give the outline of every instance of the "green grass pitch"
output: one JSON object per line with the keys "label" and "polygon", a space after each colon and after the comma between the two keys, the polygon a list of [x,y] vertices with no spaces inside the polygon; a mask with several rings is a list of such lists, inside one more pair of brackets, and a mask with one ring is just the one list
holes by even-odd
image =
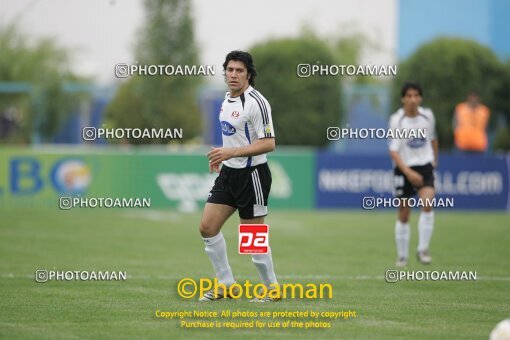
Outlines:
{"label": "green grass pitch", "polygon": [[[271,229],[270,235],[276,272],[282,283],[330,283],[333,287],[333,299],[315,300],[292,299],[270,304],[253,304],[244,299],[205,303],[179,298],[176,289],[179,278],[211,277],[213,273],[197,230],[200,214],[183,214],[171,211],[104,209],[77,209],[70,211],[29,210],[0,208],[0,338],[23,338],[74,339],[83,338],[254,338],[299,338],[450,339],[487,338],[492,328],[500,321],[510,316],[510,216],[504,213],[493,213],[436,211],[436,225],[431,248],[433,263],[429,266],[419,265],[413,255],[407,270],[468,270],[477,272],[478,280],[474,282],[411,282],[385,283],[384,272],[392,268],[395,260],[394,233],[395,212],[386,211],[280,211],[271,213],[267,220]],[[357,311],[357,318],[333,320],[329,329],[182,329],[178,320],[166,320],[154,317],[157,309],[164,311],[204,310],[259,311]],[[127,281],[107,282],[84,281],[36,283],[33,276],[36,269],[61,270],[104,270],[127,271]],[[229,249],[229,259],[237,280],[257,282],[258,275],[249,255],[237,255],[237,219],[234,214],[223,229]],[[413,212],[410,254],[414,254],[417,243],[417,212]]]}

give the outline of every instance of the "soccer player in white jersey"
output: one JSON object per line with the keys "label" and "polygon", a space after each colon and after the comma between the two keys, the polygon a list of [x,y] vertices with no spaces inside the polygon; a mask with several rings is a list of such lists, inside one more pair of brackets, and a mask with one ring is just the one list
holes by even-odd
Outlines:
{"label": "soccer player in white jersey", "polygon": [[[205,244],[205,250],[210,259],[219,283],[224,284],[227,288],[236,282],[228,261],[226,244],[221,229],[228,218],[238,209],[241,224],[263,224],[267,212],[267,205],[272,179],[265,155],[275,149],[275,136],[272,123],[271,108],[267,100],[252,87],[257,74],[251,54],[241,51],[232,51],[226,57],[223,67],[225,74],[225,80],[229,89],[225,97],[219,116],[222,131],[223,147],[213,148],[208,154],[210,171],[219,172],[204,209],[199,229]],[[253,254],[252,259],[262,281],[271,292],[278,283],[274,272],[271,251],[266,254]],[[228,290],[207,291],[199,301],[213,301],[228,297]],[[268,293],[265,298],[251,300],[255,302],[271,302],[279,300],[276,294]]]}
{"label": "soccer player in white jersey", "polygon": [[[421,136],[417,138],[401,139],[394,138],[389,141],[390,156],[394,165],[394,173],[395,197],[400,198],[400,205],[398,209],[398,218],[395,228],[395,236],[398,256],[396,266],[403,267],[407,265],[410,234],[409,220],[411,209],[404,201],[417,194],[426,203],[433,199],[435,194],[433,173],[438,163],[438,144],[435,132],[435,119],[432,110],[420,106],[422,99],[422,88],[418,83],[408,82],[403,85],[401,92],[402,107],[390,117],[389,125],[390,129],[406,130],[415,129],[426,129],[426,137]],[[418,224],[419,243],[417,250],[418,260],[423,264],[431,264],[431,258],[429,248],[434,225],[434,213],[430,204],[425,204],[420,213]]]}

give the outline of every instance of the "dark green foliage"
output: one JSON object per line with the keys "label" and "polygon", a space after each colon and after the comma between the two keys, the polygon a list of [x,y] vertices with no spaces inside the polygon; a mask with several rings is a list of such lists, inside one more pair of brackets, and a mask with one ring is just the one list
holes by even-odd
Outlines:
{"label": "dark green foliage", "polygon": [[[107,123],[112,127],[135,128],[182,128],[185,141],[198,135],[201,131],[199,110],[196,97],[201,78],[190,76],[151,76],[146,75],[132,77],[120,87],[115,97],[106,110]],[[135,54],[137,62],[142,65],[198,65],[198,52],[194,41],[193,26],[189,1],[182,0],[160,1],[145,1],[145,25],[140,32]],[[134,139],[129,143],[151,143],[155,144],[166,143],[164,139],[158,140]]]}
{"label": "dark green foliage", "polygon": [[253,55],[258,74],[255,86],[268,100],[271,104],[276,135],[278,144],[291,145],[303,145],[322,146],[327,144],[326,131],[328,126],[337,126],[340,121],[340,78],[333,76],[314,76],[307,78],[301,78],[297,76],[297,64],[334,64],[335,62],[331,49],[322,41],[312,36],[307,36],[293,39],[281,39],[264,42],[253,47],[250,51]]}
{"label": "dark green foliage", "polygon": [[14,136],[9,136],[8,142],[31,142],[34,135],[38,135],[42,142],[49,142],[59,130],[71,111],[77,107],[79,95],[64,92],[64,83],[78,80],[77,76],[73,75],[69,67],[69,52],[58,46],[53,39],[43,39],[36,41],[29,40],[13,23],[0,28],[0,81],[10,83],[9,92],[0,94],[0,113],[10,109],[16,112],[17,128]]}
{"label": "dark green foliage", "polygon": [[491,120],[493,126],[497,116],[504,108],[504,100],[508,95],[502,96],[502,87],[505,75],[504,67],[493,52],[488,48],[474,41],[457,38],[439,38],[422,46],[409,58],[399,65],[398,74],[394,82],[393,95],[394,111],[400,106],[400,89],[403,83],[408,80],[418,81],[424,88],[423,106],[429,107],[434,111],[436,118],[436,125],[441,149],[450,149],[453,143],[452,120],[456,104],[465,100],[470,90],[476,90],[480,95],[482,100],[491,110],[492,115]]}

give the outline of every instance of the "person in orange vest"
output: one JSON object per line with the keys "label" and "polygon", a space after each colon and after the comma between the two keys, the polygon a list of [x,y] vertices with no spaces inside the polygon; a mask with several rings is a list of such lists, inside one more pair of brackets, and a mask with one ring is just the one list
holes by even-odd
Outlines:
{"label": "person in orange vest", "polygon": [[480,101],[480,97],[475,91],[471,91],[468,95],[466,102],[460,103],[455,107],[454,126],[454,139],[457,149],[461,151],[472,152],[485,152],[488,147],[488,140],[486,130],[490,115],[490,111],[487,106],[483,105]]}

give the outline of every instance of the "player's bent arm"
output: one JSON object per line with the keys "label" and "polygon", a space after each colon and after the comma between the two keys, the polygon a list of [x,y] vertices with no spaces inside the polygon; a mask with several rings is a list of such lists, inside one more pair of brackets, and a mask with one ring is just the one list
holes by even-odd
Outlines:
{"label": "player's bent arm", "polygon": [[412,184],[416,186],[420,186],[423,185],[423,177],[417,172],[409,167],[403,162],[398,153],[398,152],[394,151],[390,151],[390,156],[394,162],[397,167],[401,170],[404,175]]}
{"label": "player's bent arm", "polygon": [[437,168],[438,164],[438,150],[439,146],[438,145],[438,141],[437,139],[433,139],[431,142],[433,148],[434,156],[434,168]]}
{"label": "player's bent arm", "polygon": [[244,157],[255,156],[266,153],[271,152],[275,150],[275,138],[271,137],[266,137],[268,138],[263,138],[258,140],[254,143],[243,147],[234,148],[234,152],[232,157]]}
{"label": "player's bent arm", "polygon": [[234,148],[227,148],[223,147],[219,148],[214,148],[206,155],[209,159],[211,165],[215,165],[221,163],[222,161],[230,159],[236,157],[245,157],[254,156],[273,151],[275,148],[275,138],[268,137],[260,139],[254,143],[246,146]]}
{"label": "player's bent arm", "polygon": [[390,151],[390,156],[393,161],[398,169],[400,169],[403,174],[407,177],[409,173],[413,171],[411,168],[404,164],[397,151]]}

